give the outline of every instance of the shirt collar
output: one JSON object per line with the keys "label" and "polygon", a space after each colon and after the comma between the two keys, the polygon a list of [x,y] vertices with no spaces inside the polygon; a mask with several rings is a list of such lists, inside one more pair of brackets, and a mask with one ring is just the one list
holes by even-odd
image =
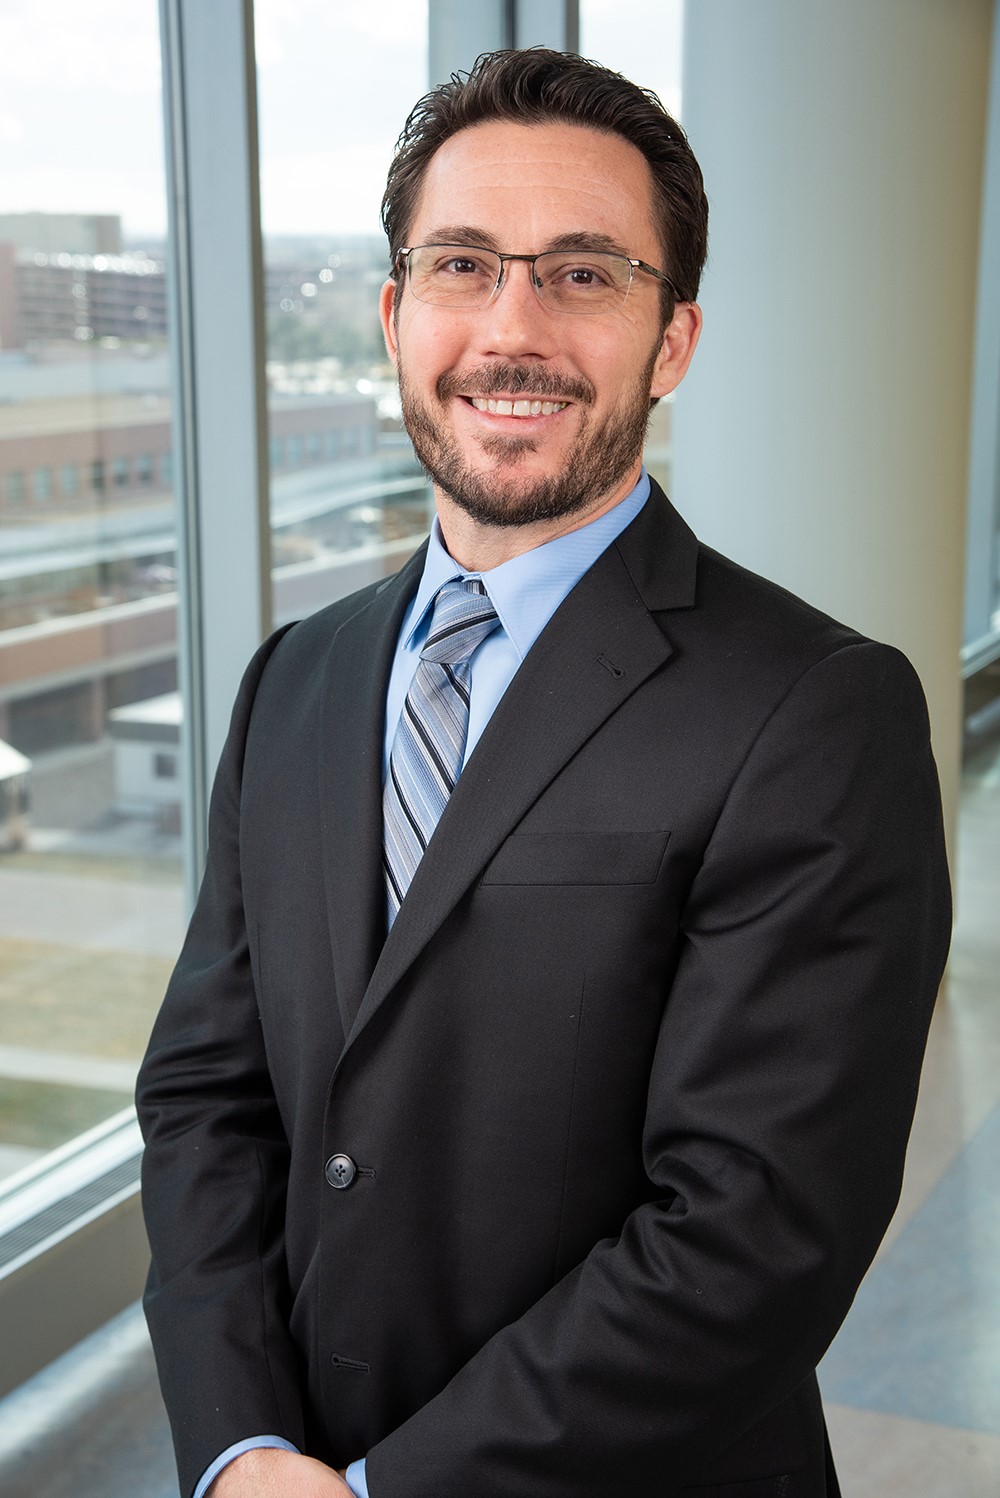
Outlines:
{"label": "shirt collar", "polygon": [[640,511],[651,490],[645,468],[633,490],[609,511],[583,526],[555,538],[483,573],[465,571],[446,551],[437,517],[432,526],[422,577],[411,607],[409,626],[402,644],[410,647],[438,590],[454,578],[481,578],[503,626],[521,661],[563,599],[603,552]]}

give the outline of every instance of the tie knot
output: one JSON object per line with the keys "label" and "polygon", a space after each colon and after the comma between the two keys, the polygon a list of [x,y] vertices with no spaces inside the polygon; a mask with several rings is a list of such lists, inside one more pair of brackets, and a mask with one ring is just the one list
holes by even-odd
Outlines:
{"label": "tie knot", "polygon": [[427,640],[421,652],[421,659],[445,664],[455,664],[469,659],[476,649],[498,624],[499,619],[482,583],[476,579],[455,579],[443,586],[436,595]]}

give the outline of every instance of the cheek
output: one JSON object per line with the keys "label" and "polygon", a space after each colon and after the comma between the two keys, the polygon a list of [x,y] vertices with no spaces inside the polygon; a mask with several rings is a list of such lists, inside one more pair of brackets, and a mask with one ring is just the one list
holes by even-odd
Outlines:
{"label": "cheek", "polygon": [[615,401],[623,390],[632,386],[649,364],[653,352],[646,329],[623,324],[614,328],[585,328],[582,338],[574,339],[572,346],[567,345],[567,353],[576,365],[592,382],[603,397]]}
{"label": "cheek", "polygon": [[398,356],[403,364],[408,378],[423,385],[432,384],[439,374],[461,362],[467,345],[460,328],[449,326],[446,320],[438,318],[432,320],[421,316],[423,309],[411,310],[402,314],[397,328]]}

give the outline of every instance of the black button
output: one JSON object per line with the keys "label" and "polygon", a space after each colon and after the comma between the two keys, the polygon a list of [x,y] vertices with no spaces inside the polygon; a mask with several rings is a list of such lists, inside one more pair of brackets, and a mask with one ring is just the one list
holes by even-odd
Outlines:
{"label": "black button", "polygon": [[357,1168],[354,1161],[347,1154],[335,1154],[326,1162],[325,1171],[326,1178],[330,1185],[337,1189],[345,1189],[351,1185],[357,1174]]}

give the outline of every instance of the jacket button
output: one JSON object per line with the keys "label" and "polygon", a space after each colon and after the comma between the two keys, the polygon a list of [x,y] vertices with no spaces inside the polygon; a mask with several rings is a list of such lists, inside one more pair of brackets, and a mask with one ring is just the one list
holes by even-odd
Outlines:
{"label": "jacket button", "polygon": [[325,1171],[325,1176],[330,1185],[336,1189],[343,1190],[351,1185],[357,1174],[357,1168],[354,1161],[347,1154],[335,1154],[326,1162]]}

